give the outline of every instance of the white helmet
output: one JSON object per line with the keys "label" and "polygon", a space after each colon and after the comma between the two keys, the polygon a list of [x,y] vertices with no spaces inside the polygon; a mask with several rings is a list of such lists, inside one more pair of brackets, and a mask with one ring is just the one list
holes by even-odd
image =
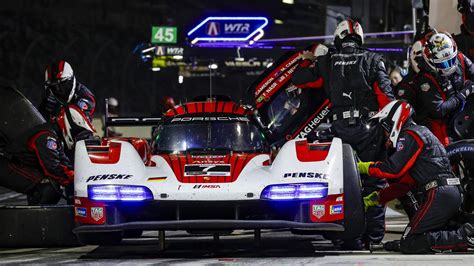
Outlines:
{"label": "white helmet", "polygon": [[77,141],[85,138],[91,135],[96,132],[94,127],[87,118],[84,114],[81,109],[74,105],[70,105],[65,107],[61,108],[57,118],[57,123],[63,136],[65,142],[68,148],[72,149]]}
{"label": "white helmet", "polygon": [[351,20],[353,19],[348,19],[340,22],[336,27],[336,29],[334,33],[334,43],[336,46],[336,48],[340,49],[343,41],[346,37],[350,36],[353,37],[361,46],[364,42],[364,38],[362,26],[356,21]]}
{"label": "white helmet", "polygon": [[449,33],[441,32],[443,33],[435,33],[430,36],[426,36],[429,38],[423,50],[423,58],[426,63],[431,70],[444,76],[448,76],[455,72],[457,65],[457,55],[458,53],[456,44],[452,37]]}
{"label": "white helmet", "polygon": [[406,101],[400,100],[396,100],[387,104],[384,108],[370,119],[378,119],[379,122],[384,129],[386,131],[390,133],[389,137],[391,141],[394,148],[396,148],[398,138],[402,128],[412,115],[412,109],[410,105]]}
{"label": "white helmet", "polygon": [[46,86],[60,102],[67,103],[73,98],[75,92],[76,84],[76,79],[72,68],[70,64],[63,60],[48,65],[45,71],[45,82]]}
{"label": "white helmet", "polygon": [[413,44],[410,50],[409,61],[410,59],[410,64],[413,70],[417,73],[420,71],[418,60],[422,60],[423,54],[422,56],[424,46],[422,41],[420,40]]}

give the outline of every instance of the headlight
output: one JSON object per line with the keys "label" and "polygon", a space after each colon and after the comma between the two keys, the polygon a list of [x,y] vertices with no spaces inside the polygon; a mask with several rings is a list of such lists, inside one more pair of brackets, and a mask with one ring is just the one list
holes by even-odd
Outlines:
{"label": "headlight", "polygon": [[274,200],[283,200],[306,199],[314,199],[325,198],[328,193],[328,183],[304,183],[302,184],[280,184],[267,186],[263,191],[261,195],[261,199]]}
{"label": "headlight", "polygon": [[153,200],[153,195],[151,191],[147,187],[141,186],[117,185],[89,185],[88,188],[88,195],[89,199],[93,200],[104,201],[140,201]]}

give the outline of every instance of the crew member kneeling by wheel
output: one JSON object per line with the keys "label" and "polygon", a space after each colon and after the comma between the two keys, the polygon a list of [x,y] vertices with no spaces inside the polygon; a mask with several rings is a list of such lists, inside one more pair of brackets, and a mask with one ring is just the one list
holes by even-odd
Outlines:
{"label": "crew member kneeling by wheel", "polygon": [[415,124],[411,118],[412,109],[405,101],[392,101],[371,119],[377,119],[385,131],[387,140],[396,151],[385,161],[377,162],[358,162],[358,168],[361,173],[380,178],[393,179],[403,179],[405,183],[409,178],[423,194],[423,204],[415,213],[407,226],[400,242],[400,248],[403,253],[425,253],[457,249],[461,249],[471,245],[474,234],[474,227],[467,222],[456,230],[450,230],[443,229],[447,224],[460,210],[462,201],[459,179],[454,176],[445,149],[438,139],[426,127]]}
{"label": "crew member kneeling by wheel", "polygon": [[59,185],[63,186],[67,186],[73,182],[74,173],[70,161],[64,153],[62,144],[50,123],[45,123],[29,130],[7,145],[5,148],[4,154],[0,155],[0,185],[13,190],[17,192],[27,194],[28,205],[49,204],[55,204],[59,201],[61,197]]}

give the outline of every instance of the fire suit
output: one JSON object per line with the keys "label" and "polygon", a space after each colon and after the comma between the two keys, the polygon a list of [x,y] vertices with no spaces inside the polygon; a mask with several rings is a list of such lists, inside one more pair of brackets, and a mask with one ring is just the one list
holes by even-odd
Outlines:
{"label": "fire suit", "polygon": [[2,156],[0,156],[0,185],[8,188],[20,193],[24,193],[28,195],[29,204],[54,204],[58,202],[61,194],[57,193],[58,185],[67,186],[72,182],[74,174],[71,164],[69,160],[64,153],[62,143],[49,123],[42,125],[35,127],[23,134],[6,146]]}
{"label": "fire suit", "polygon": [[449,120],[455,112],[462,108],[463,102],[458,94],[464,87],[466,80],[472,80],[474,76],[474,67],[471,61],[460,52],[458,55],[458,67],[455,73],[447,77],[439,75],[435,75],[429,72],[422,70],[419,72],[416,85],[417,93],[419,93],[418,100],[414,107],[417,114],[417,120],[423,125],[427,126],[441,142],[445,146],[449,144],[450,140],[453,136],[450,129]]}
{"label": "fire suit", "polygon": [[[379,160],[385,157],[383,146],[383,130],[379,127],[369,127],[367,120],[394,98],[389,79],[381,56],[361,48],[354,43],[344,43],[341,51],[331,51],[324,55],[319,57],[313,65],[305,59],[295,71],[292,81],[295,86],[302,88],[324,88],[331,102],[333,116],[332,129],[335,135],[352,146],[362,160]],[[378,243],[384,238],[384,206],[369,207],[366,213],[367,228],[361,240],[366,244],[370,242]],[[375,178],[366,178],[363,182],[363,196],[368,195],[374,191],[379,190],[385,186],[385,181]]]}
{"label": "fire suit", "polygon": [[400,134],[396,146],[396,152],[384,161],[371,164],[368,169],[369,175],[381,178],[394,179],[403,178],[406,185],[410,188],[410,184],[423,192],[422,206],[415,212],[406,229],[400,242],[401,251],[405,253],[425,253],[463,248],[467,246],[467,238],[473,234],[472,226],[462,226],[455,230],[443,229],[452,218],[459,213],[462,200],[458,178],[452,173],[450,163],[443,145],[439,141],[426,127],[407,122]]}
{"label": "fire suit", "polygon": [[[80,83],[77,83],[75,93],[70,102],[72,104],[76,105],[86,116],[92,122],[92,117],[95,111],[96,106],[96,102],[95,97],[91,91],[85,86]],[[49,90],[45,90],[43,95],[43,99],[38,108],[40,112],[46,119],[50,119],[57,116],[59,112],[61,107],[60,103]]]}

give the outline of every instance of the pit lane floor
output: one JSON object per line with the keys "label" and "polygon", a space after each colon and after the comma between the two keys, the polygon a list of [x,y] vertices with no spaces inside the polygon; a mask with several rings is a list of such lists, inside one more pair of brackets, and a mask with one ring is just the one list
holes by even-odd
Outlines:
{"label": "pit lane floor", "polygon": [[[147,232],[139,239],[125,239],[120,246],[86,246],[70,248],[40,248],[0,249],[0,264],[57,264],[61,263],[76,264],[210,264],[252,264],[287,265],[302,264],[325,265],[474,265],[474,250],[470,253],[423,255],[402,255],[397,253],[382,251],[377,251],[372,254],[368,251],[338,251],[331,242],[316,236],[297,236],[283,230],[262,231],[262,239],[260,245],[256,246],[253,239],[253,233],[249,231],[236,231],[232,235],[222,236],[216,242],[212,236],[202,236],[190,235],[183,231],[167,232],[167,241],[166,250],[160,252],[157,232]],[[407,221],[405,217],[389,209],[387,215],[387,232],[385,240],[399,239]],[[24,203],[24,197],[0,190],[0,203]]]}

